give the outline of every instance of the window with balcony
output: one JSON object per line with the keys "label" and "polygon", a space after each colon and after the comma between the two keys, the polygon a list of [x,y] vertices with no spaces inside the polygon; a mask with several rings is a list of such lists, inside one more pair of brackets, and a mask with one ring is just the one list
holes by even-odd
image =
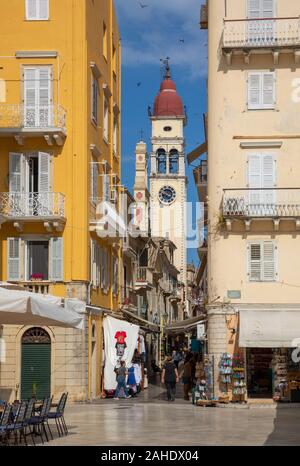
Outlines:
{"label": "window with balcony", "polygon": [[94,77],[92,77],[92,120],[96,125],[98,121],[98,97],[99,93],[98,82],[96,78]]}
{"label": "window with balcony", "polygon": [[275,72],[249,72],[248,75],[248,109],[251,110],[270,109],[274,109],[276,101],[275,84]]}
{"label": "window with balcony", "polygon": [[248,158],[248,184],[249,188],[248,199],[248,209],[250,215],[261,215],[259,216],[267,215],[270,210],[274,209],[275,203],[275,190],[271,189],[275,187],[276,173],[276,164],[275,157],[271,154],[250,154]]}
{"label": "window with balcony", "polygon": [[46,128],[54,125],[54,108],[52,104],[52,94],[53,80],[50,66],[43,66],[41,67],[24,67],[23,71],[24,85],[24,126],[28,128]]}
{"label": "window with balcony", "polygon": [[7,245],[8,281],[18,281],[22,280],[29,281],[63,281],[63,238],[59,237],[54,237],[49,239],[41,239],[23,240],[20,238],[7,238]]}
{"label": "window with balcony", "polygon": [[248,18],[250,21],[248,22],[247,31],[248,41],[255,43],[260,41],[263,36],[266,41],[273,39],[274,35],[275,24],[272,19],[275,15],[275,0],[247,0]]}
{"label": "window with balcony", "polygon": [[32,21],[37,20],[48,20],[49,18],[49,0],[25,0],[26,20]]}
{"label": "window with balcony", "polygon": [[254,282],[269,282],[276,281],[277,277],[277,247],[275,241],[257,241],[249,243],[248,248],[248,275],[249,281]]}

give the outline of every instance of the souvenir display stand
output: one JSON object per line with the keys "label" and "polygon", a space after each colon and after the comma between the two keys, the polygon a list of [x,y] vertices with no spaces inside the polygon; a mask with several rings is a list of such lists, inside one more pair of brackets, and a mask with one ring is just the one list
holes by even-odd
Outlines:
{"label": "souvenir display stand", "polygon": [[244,357],[240,354],[234,354],[232,364],[232,402],[246,403],[246,399],[245,399],[247,391],[246,383],[245,368],[245,364]]}
{"label": "souvenir display stand", "polygon": [[232,383],[232,356],[228,353],[223,353],[221,356],[219,366],[219,378],[221,389],[221,393],[218,400],[221,403],[229,403],[229,397],[228,390]]}

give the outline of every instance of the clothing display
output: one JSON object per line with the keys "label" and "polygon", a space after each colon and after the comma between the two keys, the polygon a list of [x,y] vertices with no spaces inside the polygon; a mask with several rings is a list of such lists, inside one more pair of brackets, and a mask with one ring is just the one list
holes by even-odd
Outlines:
{"label": "clothing display", "polygon": [[232,356],[228,353],[223,353],[221,356],[219,365],[220,381],[223,385],[224,383],[226,387],[226,393],[227,391],[227,385],[231,383],[232,379]]}

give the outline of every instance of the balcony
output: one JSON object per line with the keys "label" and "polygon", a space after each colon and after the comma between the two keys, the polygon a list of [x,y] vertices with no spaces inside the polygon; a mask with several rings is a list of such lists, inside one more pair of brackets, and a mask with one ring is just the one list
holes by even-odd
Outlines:
{"label": "balcony", "polygon": [[268,189],[232,189],[224,190],[223,203],[223,216],[228,230],[231,230],[232,220],[241,220],[245,222],[246,230],[249,230],[251,223],[255,220],[272,220],[274,225],[275,230],[279,230],[279,225],[282,220],[287,220],[295,222],[297,231],[300,229],[300,188],[270,188]]}
{"label": "balcony", "polygon": [[208,170],[208,165],[207,160],[201,160],[199,166],[195,168],[194,168],[193,172],[196,186],[197,186],[198,191],[198,195],[201,202],[206,202],[207,198],[207,192]]}
{"label": "balcony", "polygon": [[23,104],[12,104],[0,103],[0,137],[14,137],[19,145],[24,145],[24,138],[34,138],[43,137],[49,146],[52,146],[54,143],[60,146],[63,145],[66,135],[66,111],[61,105],[33,106],[26,106]]}
{"label": "balcony", "polygon": [[43,222],[46,229],[50,232],[54,229],[57,231],[62,231],[65,220],[65,196],[61,193],[46,192],[38,193],[29,193],[10,192],[6,193],[0,193],[0,218],[2,218],[4,222],[14,222],[14,225],[17,230],[22,231],[24,222]]}
{"label": "balcony", "polygon": [[147,266],[138,266],[137,271],[135,283],[135,290],[143,290],[152,289],[153,276],[150,270]]}
{"label": "balcony", "polygon": [[137,295],[135,291],[131,286],[127,286],[126,288],[122,288],[121,301],[122,306],[123,308],[127,308],[130,310],[134,310],[136,313],[138,304],[137,299]]}
{"label": "balcony", "polygon": [[226,57],[228,65],[231,65],[232,54],[243,54],[245,59],[245,63],[249,64],[250,58],[250,54],[273,53],[274,64],[278,64],[279,60],[279,53],[294,53],[296,65],[300,63],[300,17],[287,17],[285,18],[272,18],[246,19],[224,20],[224,26],[222,46],[223,52]]}
{"label": "balcony", "polygon": [[126,237],[127,229],[124,219],[119,213],[118,206],[113,202],[104,198],[90,198],[89,207],[89,230],[97,233],[99,237],[106,240],[110,243],[113,244]]}

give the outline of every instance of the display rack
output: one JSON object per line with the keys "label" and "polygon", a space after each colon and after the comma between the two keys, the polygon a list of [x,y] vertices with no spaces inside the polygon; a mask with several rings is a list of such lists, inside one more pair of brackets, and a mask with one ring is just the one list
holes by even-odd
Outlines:
{"label": "display rack", "polygon": [[221,356],[219,366],[219,379],[224,388],[223,392],[224,391],[227,395],[228,391],[228,385],[232,383],[232,356],[228,353],[223,353]]}
{"label": "display rack", "polygon": [[244,357],[240,354],[233,354],[233,368],[232,375],[233,383],[232,381],[233,389],[232,387],[233,401],[236,402],[245,402],[245,398],[247,391],[245,371],[245,364]]}

